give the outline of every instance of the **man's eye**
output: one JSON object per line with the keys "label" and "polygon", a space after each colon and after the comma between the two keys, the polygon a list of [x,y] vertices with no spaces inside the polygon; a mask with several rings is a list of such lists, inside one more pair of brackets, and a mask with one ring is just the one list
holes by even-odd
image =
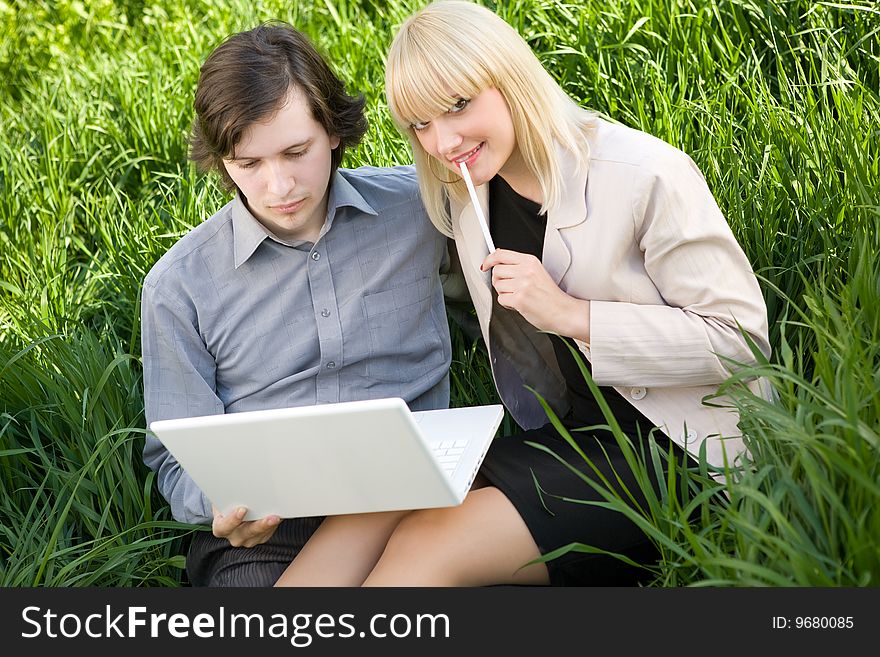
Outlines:
{"label": "man's eye", "polygon": [[286,153],[287,157],[291,158],[292,159],[297,159],[302,157],[305,156],[308,151],[307,150],[303,150],[303,151],[292,152],[288,152]]}
{"label": "man's eye", "polygon": [[412,123],[410,127],[415,131],[419,131],[423,130],[428,126],[429,122],[414,122],[416,123]]}
{"label": "man's eye", "polygon": [[461,98],[450,108],[449,113],[457,113],[461,111],[467,107],[470,101],[469,99]]}
{"label": "man's eye", "polygon": [[244,169],[249,169],[253,168],[256,164],[256,161],[239,161],[238,164],[239,168]]}

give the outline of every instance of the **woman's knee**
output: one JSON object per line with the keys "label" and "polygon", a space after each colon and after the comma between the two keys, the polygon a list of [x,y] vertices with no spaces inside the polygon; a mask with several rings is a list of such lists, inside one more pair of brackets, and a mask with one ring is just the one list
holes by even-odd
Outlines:
{"label": "woman's knee", "polygon": [[[397,526],[367,583],[381,585],[459,586],[498,583],[519,583],[520,579],[532,579],[516,573],[518,568],[540,554],[521,519],[507,500],[497,489],[487,488],[471,493],[462,505],[447,508],[422,510],[411,513]],[[534,583],[541,583],[540,577]]]}
{"label": "woman's knee", "polygon": [[389,538],[386,548],[386,553],[395,553],[399,556],[404,555],[410,555],[414,558],[421,558],[430,559],[434,553],[448,553],[448,549],[456,542],[457,528],[448,509],[425,509],[412,512],[403,518],[397,525]]}
{"label": "woman's knee", "polygon": [[427,509],[413,512],[403,518],[391,535],[380,558],[366,584],[380,585],[407,585],[430,586],[459,585],[459,579],[456,564],[461,562],[457,557],[457,547],[462,543],[457,538],[455,523],[450,521],[448,509]]}

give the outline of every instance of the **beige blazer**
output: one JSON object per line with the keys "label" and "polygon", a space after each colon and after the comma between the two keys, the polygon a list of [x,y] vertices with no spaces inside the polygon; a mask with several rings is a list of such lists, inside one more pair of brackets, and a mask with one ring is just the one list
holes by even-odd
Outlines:
{"label": "beige blazer", "polygon": [[[735,410],[710,407],[701,401],[731,375],[734,362],[753,363],[754,359],[736,323],[742,327],[765,355],[770,355],[766,307],[754,273],[718,207],[699,169],[686,154],[645,133],[600,120],[591,140],[589,170],[577,172],[572,155],[560,147],[557,152],[564,170],[571,171],[560,206],[548,213],[542,262],[556,283],[571,296],[590,301],[590,345],[577,341],[582,354],[589,359],[596,384],[612,387],[672,439],[696,456],[705,441],[708,462],[720,467],[726,458],[730,464],[744,450]],[[546,416],[525,384],[544,394],[554,407],[564,411],[564,385],[547,336],[533,329],[517,313],[500,308],[494,298],[489,272],[480,272],[480,264],[488,253],[472,204],[451,203],[453,233],[461,267],[490,355],[495,383],[503,401],[519,424],[528,429],[546,424]],[[769,393],[764,381],[752,381],[749,386],[764,397]],[[488,208],[488,185],[476,189],[483,207]],[[716,397],[711,404],[726,403]]]}

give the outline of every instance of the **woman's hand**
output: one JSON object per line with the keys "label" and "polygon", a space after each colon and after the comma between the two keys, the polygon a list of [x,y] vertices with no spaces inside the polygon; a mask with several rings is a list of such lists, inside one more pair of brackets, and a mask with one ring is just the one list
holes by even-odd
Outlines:
{"label": "woman's hand", "polygon": [[492,270],[492,284],[498,294],[498,301],[503,307],[516,310],[531,324],[538,329],[577,339],[589,343],[589,301],[575,298],[562,291],[554,282],[540,261],[534,256],[504,249],[498,249],[484,260],[481,266],[482,271]]}

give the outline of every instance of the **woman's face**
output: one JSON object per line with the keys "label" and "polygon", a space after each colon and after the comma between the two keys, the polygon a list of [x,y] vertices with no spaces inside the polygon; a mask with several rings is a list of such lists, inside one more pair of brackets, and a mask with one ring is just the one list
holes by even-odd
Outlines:
{"label": "woman's face", "polygon": [[475,185],[483,184],[502,171],[516,150],[516,142],[510,110],[500,91],[495,88],[487,88],[472,98],[460,98],[447,112],[412,126],[423,149],[456,174],[460,176],[460,163],[465,163]]}

